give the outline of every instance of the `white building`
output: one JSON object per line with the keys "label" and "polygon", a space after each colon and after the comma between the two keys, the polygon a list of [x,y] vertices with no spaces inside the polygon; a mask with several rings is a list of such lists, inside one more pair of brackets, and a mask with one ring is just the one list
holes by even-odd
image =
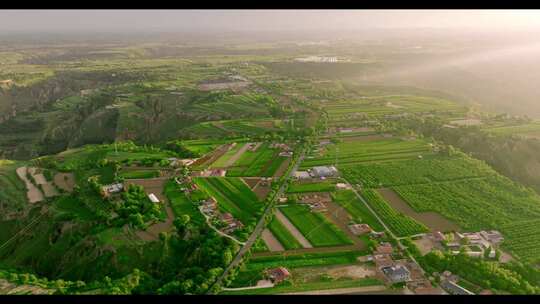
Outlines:
{"label": "white building", "polygon": [[160,202],[158,198],[154,195],[156,194],[150,193],[148,196],[149,199],[154,203],[158,203]]}

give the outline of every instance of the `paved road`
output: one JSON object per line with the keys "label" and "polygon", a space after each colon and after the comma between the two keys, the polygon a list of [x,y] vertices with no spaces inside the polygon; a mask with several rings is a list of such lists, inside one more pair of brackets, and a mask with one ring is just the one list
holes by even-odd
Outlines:
{"label": "paved road", "polygon": [[[241,261],[243,256],[246,254],[262,232],[265,227],[265,217],[270,213],[274,206],[278,198],[282,195],[285,190],[285,185],[288,183],[284,182],[281,186],[271,202],[269,203],[251,235],[250,236],[243,247],[239,251],[236,256],[233,260],[227,267],[222,274],[218,279],[209,289],[211,290],[214,285],[220,286],[223,280],[233,268],[237,267]],[[305,156],[304,150],[302,153],[294,165],[294,166],[289,175],[289,177],[293,176],[294,172],[297,170],[299,165],[303,160]],[[212,293],[209,290],[208,295]]]}

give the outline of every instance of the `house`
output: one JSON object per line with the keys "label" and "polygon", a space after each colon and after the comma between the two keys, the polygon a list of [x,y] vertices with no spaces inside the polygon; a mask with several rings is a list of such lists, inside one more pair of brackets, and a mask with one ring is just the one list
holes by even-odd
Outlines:
{"label": "house", "polygon": [[324,203],[320,202],[316,202],[314,203],[310,203],[309,206],[311,211],[314,212],[323,212],[327,211],[327,207]]}
{"label": "house", "polygon": [[286,203],[288,200],[288,198],[286,197],[280,197],[278,200],[279,203]]}
{"label": "house", "polygon": [[374,231],[370,232],[370,237],[376,239],[380,238],[384,238],[385,236],[385,232],[383,231],[379,232]]}
{"label": "house", "polygon": [[446,239],[445,235],[439,231],[437,231],[433,233],[433,238],[437,241],[442,242],[440,241],[445,241]]}
{"label": "house", "polygon": [[338,183],[337,182],[336,187],[338,190],[341,189],[348,189],[352,188],[348,185],[344,183]]}
{"label": "house", "polygon": [[298,200],[301,203],[309,204],[320,203],[328,203],[332,202],[331,194],[327,193],[311,193],[309,194],[305,194],[299,197]]}
{"label": "house", "polygon": [[489,231],[481,231],[480,234],[483,238],[491,243],[496,244],[498,244],[504,240],[503,236],[502,235],[499,231],[493,230]]}
{"label": "house", "polygon": [[113,183],[115,184],[106,185],[102,186],[102,191],[105,196],[123,191],[124,187],[122,183]]}
{"label": "house", "polygon": [[289,271],[286,268],[282,267],[277,267],[279,268],[275,268],[267,270],[266,273],[267,277],[273,282],[271,283],[277,284],[283,281],[289,277],[290,275]]}
{"label": "house", "polygon": [[229,224],[233,222],[234,221],[234,217],[229,213],[222,213],[220,216],[220,220],[224,222],[225,224]]}
{"label": "house", "polygon": [[444,290],[453,295],[473,295],[475,294],[453,282],[447,280],[443,280],[440,284],[440,285]]}
{"label": "house", "polygon": [[223,232],[229,234],[235,231],[235,230],[243,228],[244,226],[241,222],[235,219],[234,219],[229,223],[228,223],[226,227],[222,229]]}
{"label": "house", "polygon": [[311,169],[311,175],[315,177],[329,177],[336,176],[338,172],[338,170],[333,166],[316,166]]}
{"label": "house", "polygon": [[149,198],[151,202],[155,203],[159,203],[160,201],[156,196],[155,194],[151,193],[148,195],[148,199]]}
{"label": "house", "polygon": [[202,202],[202,211],[205,213],[214,213],[217,209],[217,202],[214,197],[210,197],[210,198]]}
{"label": "house", "polygon": [[385,267],[389,267],[394,265],[394,261],[392,259],[390,255],[384,254],[376,254],[374,255],[373,256],[373,260],[375,263],[377,269],[380,269]]}
{"label": "house", "polygon": [[279,156],[284,157],[292,157],[293,153],[294,152],[288,151],[282,151],[284,152],[280,152],[279,155]]}
{"label": "house", "polygon": [[410,272],[405,266],[401,265],[396,265],[398,266],[390,266],[381,268],[381,270],[392,283],[406,282],[410,280]]}
{"label": "house", "polygon": [[353,224],[348,226],[351,231],[354,235],[360,235],[364,234],[369,233],[372,231],[371,227],[367,224]]}
{"label": "house", "polygon": [[297,179],[309,179],[311,178],[310,174],[306,171],[295,171],[294,176]]}
{"label": "house", "polygon": [[382,243],[376,247],[376,253],[379,254],[392,254],[393,252],[393,248],[391,244],[386,242]]}

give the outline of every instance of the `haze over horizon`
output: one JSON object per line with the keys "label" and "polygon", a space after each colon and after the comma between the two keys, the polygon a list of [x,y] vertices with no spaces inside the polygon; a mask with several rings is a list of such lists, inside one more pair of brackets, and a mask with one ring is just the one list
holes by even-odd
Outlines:
{"label": "haze over horizon", "polygon": [[357,30],[364,30],[368,28],[391,29],[421,28],[444,29],[461,29],[498,31],[503,32],[517,30],[540,30],[540,10],[1,10],[0,15],[0,27],[4,33],[11,32],[100,32],[181,31],[256,31]]}

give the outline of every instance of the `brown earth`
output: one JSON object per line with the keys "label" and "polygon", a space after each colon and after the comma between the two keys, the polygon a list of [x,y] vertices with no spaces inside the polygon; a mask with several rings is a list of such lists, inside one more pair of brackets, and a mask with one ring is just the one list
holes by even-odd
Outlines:
{"label": "brown earth", "polygon": [[276,171],[274,174],[274,177],[281,177],[286,171],[291,161],[291,158],[287,158],[280,166]]}
{"label": "brown earth", "polygon": [[264,229],[262,233],[261,237],[265,243],[268,249],[272,252],[280,251],[284,251],[285,250],[281,243],[277,239],[271,232],[270,230],[266,229]]}
{"label": "brown earth", "polygon": [[382,188],[377,190],[390,205],[399,212],[407,215],[422,223],[427,226],[430,230],[435,231],[440,231],[444,232],[451,231],[459,231],[459,226],[445,218],[441,215],[435,212],[417,212],[413,209],[395,192],[391,189],[387,188]]}
{"label": "brown earth", "polygon": [[350,216],[344,208],[337,204],[332,202],[325,203],[327,207],[327,211],[323,213],[328,219],[347,235],[349,239],[353,241],[355,249],[362,250],[366,249],[366,246],[357,236],[352,233],[348,227],[348,224],[352,217]]}
{"label": "brown earth", "polygon": [[16,169],[16,171],[20,179],[25,183],[27,191],[27,198],[30,203],[34,203],[39,202],[44,200],[44,198],[43,194],[31,181],[27,179],[27,172],[28,168],[24,166],[25,167],[20,167]]}
{"label": "brown earth", "polygon": [[54,182],[57,187],[63,189],[63,190],[68,192],[72,192],[75,185],[75,179],[73,173],[56,173],[54,177]]}

